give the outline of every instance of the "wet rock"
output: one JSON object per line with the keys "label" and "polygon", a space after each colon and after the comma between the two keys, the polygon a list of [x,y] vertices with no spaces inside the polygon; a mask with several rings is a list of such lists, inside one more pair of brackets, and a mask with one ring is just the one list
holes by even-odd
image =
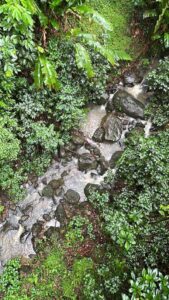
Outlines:
{"label": "wet rock", "polygon": [[29,215],[23,215],[20,220],[19,223],[21,224],[26,221],[29,217]]}
{"label": "wet rock", "polygon": [[47,185],[47,177],[43,177],[45,178],[42,178],[42,183],[45,185]]}
{"label": "wet rock", "polygon": [[118,111],[123,112],[130,116],[134,118],[143,118],[144,116],[144,105],[130,94],[127,92],[123,90],[119,90],[114,96],[111,102],[111,105],[109,105],[109,109],[111,107],[112,110],[116,109]]}
{"label": "wet rock", "polygon": [[33,225],[32,230],[32,236],[34,237],[38,237],[40,234],[43,228],[43,222],[40,221],[38,222],[37,223]]}
{"label": "wet rock", "polygon": [[63,204],[61,203],[60,203],[57,208],[55,213],[55,217],[57,220],[58,221],[62,224],[63,224],[66,218],[66,215]]}
{"label": "wet rock", "polygon": [[70,220],[76,215],[77,215],[77,210],[79,207],[79,203],[75,205],[72,205],[68,203],[64,202],[64,204],[63,204],[67,219]]}
{"label": "wet rock", "polygon": [[44,188],[42,191],[42,196],[49,198],[52,198],[54,196],[54,192],[53,188],[49,185],[48,185],[45,187]]}
{"label": "wet rock", "polygon": [[98,170],[100,175],[102,175],[107,171],[109,167],[109,163],[107,162],[103,156],[101,156],[99,163],[99,165]]}
{"label": "wet rock", "polygon": [[60,229],[59,228],[51,227],[45,232],[45,236],[48,238],[50,238],[50,240],[57,241],[60,237]]}
{"label": "wet rock", "polygon": [[114,169],[118,160],[121,156],[123,153],[123,151],[116,151],[112,156],[109,162],[109,165],[111,169]]}
{"label": "wet rock", "polygon": [[96,130],[92,138],[94,141],[99,142],[103,142],[104,138],[105,132],[104,128],[101,127],[97,129]]}
{"label": "wet rock", "polygon": [[[60,179],[54,179],[49,182],[47,186],[46,185],[42,191],[42,196],[49,198],[51,198],[55,195],[58,195],[58,191],[63,184],[64,184],[64,182],[63,178],[58,178]],[[60,191],[59,192],[60,194]]]}
{"label": "wet rock", "polygon": [[61,175],[62,178],[66,177],[68,174],[67,170],[66,172],[65,170]]}
{"label": "wet rock", "polygon": [[107,93],[103,93],[99,99],[97,100],[97,104],[99,105],[103,105],[106,104],[107,100],[108,102],[109,94]]}
{"label": "wet rock", "polygon": [[23,232],[20,237],[20,242],[23,244],[26,242],[31,233],[29,233],[31,232],[27,230]]}
{"label": "wet rock", "polygon": [[124,75],[124,85],[127,86],[131,87],[138,83],[140,83],[143,78],[139,76],[140,75],[133,72],[126,72]]}
{"label": "wet rock", "polygon": [[146,125],[142,122],[140,121],[142,120],[138,120],[135,126],[137,127],[144,128],[145,126]]}
{"label": "wet rock", "polygon": [[30,215],[32,213],[33,209],[34,208],[30,205],[27,206],[23,209],[22,210],[23,214],[26,215]]}
{"label": "wet rock", "polygon": [[78,134],[74,133],[72,136],[72,140],[75,145],[77,145],[82,146],[84,143],[84,139],[83,134],[77,133]]}
{"label": "wet rock", "polygon": [[[98,157],[99,158],[101,154],[99,148],[97,146],[90,144],[86,144],[86,149],[89,150],[88,154],[89,152],[93,155],[91,156]],[[85,155],[87,153],[86,151]],[[83,152],[82,154],[84,154]]]}
{"label": "wet rock", "polygon": [[78,204],[80,200],[80,195],[75,191],[70,189],[65,193],[64,198],[64,199],[67,203],[71,204],[75,205],[73,204]]}
{"label": "wet rock", "polygon": [[38,182],[38,178],[35,174],[31,174],[29,177],[29,179],[34,186],[37,187]]}
{"label": "wet rock", "polygon": [[52,187],[53,190],[56,190],[64,184],[64,182],[63,178],[58,178],[60,179],[54,179],[49,182],[48,186]]}
{"label": "wet rock", "polygon": [[91,169],[96,169],[97,167],[97,162],[95,158],[92,154],[88,153],[85,153],[81,155],[78,160],[78,164],[79,170],[84,171],[93,170]]}
{"label": "wet rock", "polygon": [[104,120],[102,121],[102,125],[105,131],[105,140],[108,141],[115,142],[119,140],[121,136],[123,128],[121,120],[112,114],[108,114]]}
{"label": "wet rock", "polygon": [[55,192],[55,196],[59,197],[63,195],[64,191],[63,187],[58,188]]}
{"label": "wet rock", "polygon": [[49,221],[51,220],[51,216],[48,214],[44,214],[43,217],[44,220],[48,222]]}
{"label": "wet rock", "polygon": [[87,197],[92,193],[90,192],[95,192],[99,190],[99,185],[97,184],[88,183],[85,187],[84,190],[85,196]]}

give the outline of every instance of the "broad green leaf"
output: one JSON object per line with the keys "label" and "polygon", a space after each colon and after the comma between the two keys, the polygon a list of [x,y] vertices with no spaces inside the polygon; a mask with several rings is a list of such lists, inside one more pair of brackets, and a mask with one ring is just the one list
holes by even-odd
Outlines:
{"label": "broad green leaf", "polygon": [[166,48],[169,48],[169,33],[164,33],[164,43]]}
{"label": "broad green leaf", "polygon": [[91,78],[94,76],[94,71],[93,69],[91,60],[88,52],[81,44],[77,43],[75,46],[76,50],[76,61],[78,68],[83,69],[86,71],[88,77]]}
{"label": "broad green leaf", "polygon": [[34,77],[34,82],[37,89],[40,89],[42,87],[43,81],[41,67],[40,62],[38,61],[35,66]]}
{"label": "broad green leaf", "polygon": [[45,55],[41,54],[37,63],[36,66],[34,74],[35,84],[37,87],[38,88],[42,87],[42,85],[43,83],[51,89],[60,89],[60,85],[55,68],[52,62],[51,62],[47,59]]}

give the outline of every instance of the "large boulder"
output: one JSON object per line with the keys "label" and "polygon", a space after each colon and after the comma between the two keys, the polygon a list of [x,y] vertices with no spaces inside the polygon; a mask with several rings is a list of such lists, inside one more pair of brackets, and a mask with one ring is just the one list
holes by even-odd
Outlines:
{"label": "large boulder", "polygon": [[120,90],[116,92],[114,96],[109,102],[108,109],[112,111],[115,109],[117,110],[115,111],[123,112],[130,116],[134,118],[143,118],[144,116],[144,105],[130,94],[127,92],[123,90]]}
{"label": "large boulder", "polygon": [[96,169],[98,164],[95,158],[92,154],[88,153],[83,153],[79,158],[78,162],[79,170],[84,171],[93,170],[91,169]]}
{"label": "large boulder", "polygon": [[112,114],[108,114],[105,119],[105,116],[102,122],[102,125],[104,129],[105,133],[104,139],[106,140],[104,141],[116,142],[120,139],[122,132],[123,128],[121,120]]}

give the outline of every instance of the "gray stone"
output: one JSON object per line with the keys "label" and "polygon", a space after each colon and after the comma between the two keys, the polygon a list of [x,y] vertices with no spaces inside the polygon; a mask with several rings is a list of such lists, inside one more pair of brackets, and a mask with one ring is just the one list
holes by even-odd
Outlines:
{"label": "gray stone", "polygon": [[48,222],[49,221],[51,220],[51,216],[48,214],[44,214],[43,217],[44,220]]}
{"label": "gray stone", "polygon": [[66,218],[66,214],[64,209],[63,204],[60,203],[57,208],[55,214],[55,216],[58,222],[59,221],[61,223],[63,223]]}
{"label": "gray stone", "polygon": [[52,198],[54,196],[54,192],[53,188],[49,185],[48,185],[45,187],[44,188],[42,191],[42,196],[49,198]]}
{"label": "gray stone", "polygon": [[95,158],[92,154],[88,153],[83,153],[85,154],[82,154],[79,158],[78,162],[79,170],[84,171],[93,170],[91,169],[96,169],[98,164]]}
{"label": "gray stone", "polygon": [[59,197],[64,193],[64,189],[61,187],[59,188],[55,191],[55,195],[58,197]]}
{"label": "gray stone", "polygon": [[97,104],[102,105],[106,104],[106,102],[107,102],[109,97],[108,93],[103,93],[99,99],[97,100]]}
{"label": "gray stone", "polygon": [[72,204],[78,204],[80,200],[80,195],[75,191],[70,189],[65,193],[64,198],[64,199],[67,203]]}
{"label": "gray stone", "polygon": [[123,112],[130,116],[134,118],[143,118],[144,116],[144,105],[130,94],[127,92],[123,90],[119,90],[114,96],[112,100],[111,101],[111,105],[109,105],[109,109],[111,107],[112,111],[114,108],[118,111]]}
{"label": "gray stone", "polygon": [[105,131],[105,140],[108,141],[115,142],[119,140],[121,136],[123,128],[121,120],[118,118],[112,113],[107,115],[105,119],[104,117],[103,123],[102,125]]}
{"label": "gray stone", "polygon": [[95,192],[99,190],[99,185],[90,183],[89,183],[85,186],[84,190],[85,196],[87,197],[92,193],[90,192]]}
{"label": "gray stone", "polygon": [[77,133],[78,134],[74,133],[72,136],[72,140],[75,145],[80,145],[81,147],[84,143],[84,139],[83,134]]}
{"label": "gray stone", "polygon": [[[95,156],[99,157],[101,154],[99,148],[97,146],[90,144],[86,144],[86,149],[89,150],[92,155],[92,156],[96,157]],[[82,154],[84,154],[83,152]]]}
{"label": "gray stone", "polygon": [[42,178],[42,182],[45,186],[47,183],[47,177],[43,177],[45,178]]}
{"label": "gray stone", "polygon": [[116,151],[112,156],[109,162],[109,165],[111,169],[114,169],[118,160],[121,156],[123,153],[123,151]]}
{"label": "gray stone", "polygon": [[108,162],[107,162],[103,156],[101,156],[99,164],[99,168],[98,166],[99,170],[99,174],[102,175],[108,170],[109,166]]}
{"label": "gray stone", "polygon": [[105,133],[104,128],[100,127],[101,128],[97,128],[92,138],[94,141],[99,142],[103,142]]}
{"label": "gray stone", "polygon": [[29,217],[29,215],[23,215],[20,220],[19,223],[21,224],[26,221]]}
{"label": "gray stone", "polygon": [[42,230],[43,226],[43,222],[40,221],[38,222],[37,223],[33,225],[32,230],[32,236],[35,237],[39,236]]}
{"label": "gray stone", "polygon": [[58,178],[60,179],[54,179],[49,182],[48,186],[49,186],[54,190],[56,190],[64,184],[64,182],[63,178]]}
{"label": "gray stone", "polygon": [[128,72],[124,74],[124,82],[125,86],[127,86],[131,87],[138,83],[140,83],[142,79],[142,77],[137,74],[133,72]]}
{"label": "gray stone", "polygon": [[50,238],[50,240],[57,241],[60,237],[60,229],[59,228],[51,227],[45,232],[45,236],[48,238]]}

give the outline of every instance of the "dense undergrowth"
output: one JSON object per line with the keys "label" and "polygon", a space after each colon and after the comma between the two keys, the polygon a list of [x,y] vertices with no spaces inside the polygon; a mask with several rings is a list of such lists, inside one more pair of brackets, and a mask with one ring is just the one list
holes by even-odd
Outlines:
{"label": "dense undergrowth", "polygon": [[[152,2],[149,7],[146,1],[128,1],[123,11],[123,1],[92,1],[92,5],[106,18],[113,23],[115,31],[106,36],[106,42],[113,51],[126,51],[130,44],[130,38],[123,32],[131,16],[130,11],[134,3],[140,15],[144,15],[152,20],[150,25],[145,31],[147,36],[158,34],[155,38],[151,50],[163,55],[157,66],[147,77],[149,88],[154,94],[147,106],[145,114],[147,118],[151,118],[153,129],[149,137],[145,137],[142,131],[136,129],[128,137],[126,141],[126,149],[117,164],[117,172],[115,176],[110,172],[106,179],[106,184],[112,188],[106,192],[92,191],[85,206],[77,210],[77,215],[67,220],[67,224],[59,231],[55,230],[41,240],[35,242],[39,253],[31,262],[15,259],[9,262],[6,266],[3,274],[0,278],[0,298],[6,300],[33,300],[54,299],[107,300],[118,299],[129,300],[168,300],[169,290],[169,202],[169,116],[168,112],[169,90],[169,59],[166,55],[168,27],[166,16],[168,12],[168,1]],[[105,57],[88,47],[95,76],[92,80],[88,78],[87,73],[84,69],[80,71],[76,63],[76,50],[74,46],[74,40],[67,39],[63,33],[59,37],[50,31],[48,43],[45,53],[49,62],[56,67],[59,83],[62,87],[57,91],[48,87],[37,90],[33,82],[32,67],[36,54],[32,45],[25,53],[19,52],[19,59],[14,60],[19,73],[11,73],[10,68],[6,69],[7,74],[1,71],[0,89],[1,97],[0,106],[1,110],[0,121],[0,185],[11,197],[16,199],[23,196],[20,184],[25,181],[33,174],[40,175],[49,164],[58,146],[65,144],[71,137],[71,129],[77,126],[79,121],[83,116],[85,105],[90,101],[97,102],[105,91],[107,79],[112,67]],[[3,58],[6,62],[9,57],[9,49],[14,57],[17,53],[3,42]],[[74,26],[75,19],[71,14],[70,23],[62,20],[62,26]],[[87,31],[93,34],[97,28],[92,22]],[[79,22],[81,27],[88,25],[86,17]],[[98,40],[103,38],[98,29],[97,34]],[[69,1],[64,2],[63,7],[59,6],[60,11]],[[1,23],[1,34],[5,35]],[[0,205],[0,213],[5,209]],[[153,15],[150,10],[154,11]]]}

